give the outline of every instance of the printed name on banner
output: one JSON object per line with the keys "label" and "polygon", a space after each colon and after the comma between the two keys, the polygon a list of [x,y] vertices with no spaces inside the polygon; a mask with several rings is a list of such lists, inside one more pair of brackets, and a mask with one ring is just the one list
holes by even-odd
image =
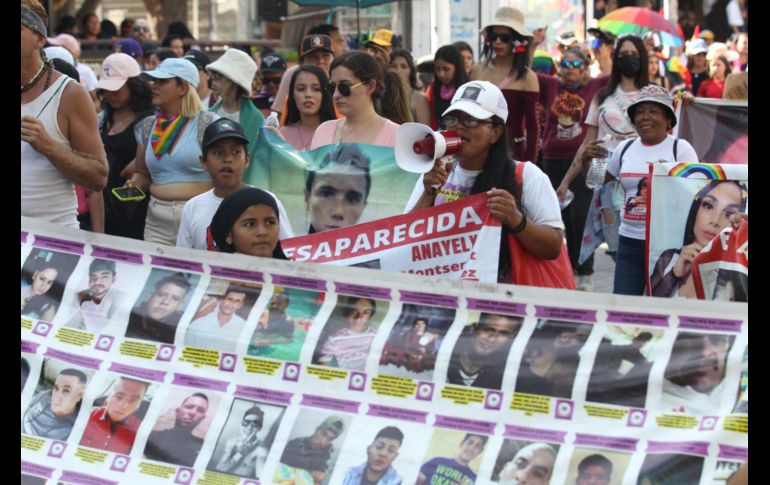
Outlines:
{"label": "printed name on banner", "polygon": [[243,359],[246,368],[246,372],[255,374],[259,374],[271,376],[274,376],[277,371],[282,365],[280,361],[260,359],[245,357]]}

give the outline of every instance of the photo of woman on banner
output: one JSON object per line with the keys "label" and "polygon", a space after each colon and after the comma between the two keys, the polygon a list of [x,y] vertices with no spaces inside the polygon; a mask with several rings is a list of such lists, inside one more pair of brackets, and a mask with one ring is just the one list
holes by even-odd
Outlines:
{"label": "photo of woman on banner", "polygon": [[454,348],[449,364],[447,375],[447,383],[458,385],[500,390],[509,350],[523,323],[523,318],[519,317],[482,312],[477,316],[468,316],[476,321],[465,326]]}
{"label": "photo of woman on banner", "polygon": [[240,477],[258,479],[262,477],[265,462],[285,412],[285,407],[236,398],[232,402],[227,420],[221,431],[207,469]]}
{"label": "photo of woman on banner", "polygon": [[147,281],[130,314],[125,337],[151,341],[161,343],[174,344],[177,327],[182,316],[200,278],[197,274],[178,272],[162,269],[154,268],[148,277]]}
{"label": "photo of woman on banner", "polygon": [[33,436],[37,436],[62,441],[67,441],[82,408],[82,399],[89,381],[93,375],[93,371],[84,369],[59,360],[45,359],[43,363],[38,383],[34,394],[23,416],[21,426],[21,433]]}
{"label": "photo of woman on banner", "polygon": [[656,328],[609,325],[606,333],[599,344],[588,386],[586,398],[587,401],[641,408],[645,407],[648,385],[648,379],[653,359],[653,348],[662,335],[662,331]]}
{"label": "photo of woman on banner", "polygon": [[590,325],[561,321],[542,319],[538,323],[524,351],[515,387],[515,392],[540,395],[570,399],[575,378],[580,359],[579,352],[587,340],[592,328]]}
{"label": "photo of woman on banner", "polygon": [[34,248],[25,261],[21,270],[21,316],[51,322],[59,309],[66,284],[80,257],[76,255],[56,252],[44,249]]}
{"label": "photo of woman on banner", "polygon": [[372,181],[369,171],[371,160],[357,144],[340,144],[326,155],[317,167],[308,171],[305,183],[305,198],[306,208],[310,215],[309,234],[356,225],[366,207]]}
{"label": "photo of woman on banner", "polygon": [[412,378],[431,379],[435,365],[438,352],[445,335],[454,320],[456,310],[444,308],[411,304],[404,304],[401,315],[392,329],[389,337],[384,346],[380,361],[380,373],[391,374]]}
{"label": "photo of woman on banner", "polygon": [[337,305],[325,326],[318,340],[311,363],[353,371],[364,372],[371,345],[377,333],[380,323],[388,311],[389,302],[365,297],[339,295]]}
{"label": "photo of woman on banner", "polygon": [[[726,180],[712,180],[699,190],[692,200],[685,224],[683,241],[681,249],[673,248],[663,251],[658,258],[650,277],[651,296],[696,298],[691,270],[691,264],[694,257],[730,223],[729,219],[732,214],[746,211],[747,199],[747,188],[743,182]],[[651,262],[653,255],[651,250]]]}
{"label": "photo of woman on banner", "polygon": [[490,479],[500,485],[517,485],[521,484],[534,485],[549,485],[559,448],[559,444],[553,444],[512,439],[505,439],[499,453]]}
{"label": "photo of woman on banner", "polygon": [[726,389],[725,381],[728,355],[735,339],[734,335],[682,332],[677,335],[668,364],[665,371],[662,389],[660,408],[667,412],[680,412],[699,415],[717,414],[732,392]]}
{"label": "photo of woman on banner", "polygon": [[704,463],[704,457],[699,456],[663,453],[665,454],[647,454],[637,479],[637,484],[644,485],[691,484],[699,483]]}
{"label": "photo of woman on banner", "polygon": [[247,354],[253,356],[268,357],[281,360],[296,361],[299,357],[300,352],[313,318],[317,315],[323,301],[324,293],[277,286],[267,308],[263,310],[249,344]]}

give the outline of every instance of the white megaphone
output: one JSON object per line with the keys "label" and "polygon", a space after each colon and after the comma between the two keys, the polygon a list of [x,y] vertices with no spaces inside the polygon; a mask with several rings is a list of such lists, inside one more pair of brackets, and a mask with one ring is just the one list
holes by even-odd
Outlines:
{"label": "white megaphone", "polygon": [[424,174],[431,170],[436,159],[459,152],[462,146],[462,140],[455,131],[446,131],[436,132],[426,125],[418,123],[403,123],[397,131],[395,146],[395,157],[398,166],[405,171]]}

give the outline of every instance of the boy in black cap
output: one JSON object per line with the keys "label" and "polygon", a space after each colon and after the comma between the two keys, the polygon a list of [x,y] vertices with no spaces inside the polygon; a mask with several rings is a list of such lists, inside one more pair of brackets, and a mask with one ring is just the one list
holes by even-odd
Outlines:
{"label": "boy in black cap", "polygon": [[198,70],[200,79],[199,83],[196,90],[204,106],[204,110],[208,110],[210,107],[215,105],[217,101],[217,97],[211,90],[209,86],[209,81],[210,75],[206,68],[207,65],[211,63],[209,57],[202,51],[198,49],[189,49],[183,58],[188,60],[194,64]]}
{"label": "boy in black cap", "polygon": [[[207,250],[206,233],[212,219],[224,197],[245,186],[242,181],[243,174],[249,163],[248,140],[240,124],[227,118],[220,118],[210,124],[205,130],[201,146],[200,162],[203,168],[212,177],[213,189],[190,199],[184,206],[176,244],[179,247]],[[285,210],[280,201],[275,198],[279,209],[280,231],[280,240],[293,236]]]}
{"label": "boy in black cap", "polygon": [[287,68],[286,62],[280,55],[272,53],[265,56],[262,60],[260,71],[263,87],[262,91],[256,95],[253,101],[255,105],[262,113],[266,117],[270,115],[272,105],[275,99],[279,86]]}

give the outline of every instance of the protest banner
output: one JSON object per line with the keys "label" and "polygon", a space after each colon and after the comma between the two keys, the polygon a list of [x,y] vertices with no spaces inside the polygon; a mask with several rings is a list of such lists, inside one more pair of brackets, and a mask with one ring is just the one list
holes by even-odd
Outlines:
{"label": "protest banner", "polygon": [[748,211],[748,165],[727,165],[667,162],[650,164],[650,181],[649,208],[647,224],[647,268],[649,293],[653,296],[696,298],[696,290],[691,268],[692,259],[729,225],[728,216],[735,213]]}
{"label": "protest banner", "polygon": [[281,241],[282,248],[289,259],[300,262],[328,263],[345,266],[354,266],[432,276],[455,280],[462,279],[493,283],[497,281],[498,259],[501,229],[499,220],[491,216],[487,206],[488,194],[481,193],[449,203],[401,215],[344,228]]}
{"label": "protest banner", "polygon": [[737,164],[748,164],[748,102],[722,99],[696,98],[685,107],[681,102],[677,109],[677,116],[678,122],[674,130],[674,135],[686,140],[692,145],[702,163]]}
{"label": "protest banner", "polygon": [[[462,479],[464,483],[511,483],[522,459],[538,456],[551,483],[571,483],[585,463],[611,464],[610,484],[658,479],[661,468],[674,464],[688,483],[709,483],[746,459],[748,442],[747,303],[637,298],[465,281],[182,249],[62,228],[23,217],[21,240],[22,306],[53,311],[21,312],[21,467],[24,478],[42,483],[99,484],[129,483],[158,484],[360,483],[362,475],[407,483]],[[255,354],[249,349],[262,346],[281,350]],[[218,328],[195,323],[213,319]]]}
{"label": "protest banner", "polygon": [[389,147],[352,143],[323,146],[311,151],[298,151],[269,130],[260,130],[257,153],[244,175],[244,182],[274,193],[284,205],[295,235],[302,235],[379,219],[403,213],[404,201],[408,200],[420,175],[403,171],[396,165],[393,149]]}

